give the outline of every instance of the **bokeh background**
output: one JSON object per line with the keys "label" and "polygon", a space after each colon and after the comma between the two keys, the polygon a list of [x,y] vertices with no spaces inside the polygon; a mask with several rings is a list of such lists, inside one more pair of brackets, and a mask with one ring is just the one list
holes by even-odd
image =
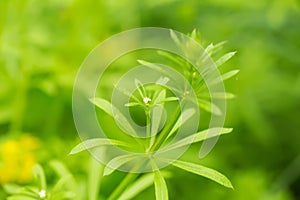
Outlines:
{"label": "bokeh background", "polygon": [[[104,1],[88,0],[84,1],[76,0],[0,0],[0,185],[7,183],[15,183],[26,184],[32,180],[31,169],[36,162],[45,163],[53,159],[62,160],[69,168],[79,182],[83,184],[87,168],[88,152],[73,156],[67,156],[70,151],[79,141],[72,117],[72,89],[76,73],[87,54],[99,43],[113,34],[133,28],[150,26],[170,28],[185,33],[191,32],[195,27],[200,31],[203,44],[227,41],[224,51],[237,51],[236,56],[224,66],[225,70],[240,68],[240,74],[226,83],[227,90],[236,94],[237,98],[228,102],[226,127],[234,127],[233,133],[221,137],[213,151],[206,158],[197,161],[194,155],[199,149],[199,145],[192,146],[191,153],[185,156],[222,172],[231,179],[235,189],[229,190],[203,178],[175,169],[173,177],[167,180],[171,199],[211,199],[254,200],[258,199],[293,200],[300,199],[300,40],[300,2],[296,0],[267,0],[263,1],[221,0],[146,0],[142,1],[136,0]],[[115,173],[112,179],[105,182],[106,187],[100,190],[105,197],[115,186],[123,173]],[[155,194],[152,186],[135,199],[153,199]],[[1,187],[0,199],[4,199],[6,194]]]}

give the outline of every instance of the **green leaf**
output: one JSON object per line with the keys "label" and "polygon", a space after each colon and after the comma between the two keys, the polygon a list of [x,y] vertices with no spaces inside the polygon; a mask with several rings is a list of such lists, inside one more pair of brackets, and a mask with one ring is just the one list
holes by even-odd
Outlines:
{"label": "green leaf", "polygon": [[174,55],[168,52],[162,51],[157,51],[159,55],[160,55],[172,61],[178,65],[173,66],[179,69],[181,67],[185,65],[184,61],[178,56],[176,55]]}
{"label": "green leaf", "polygon": [[120,141],[112,139],[102,138],[94,138],[96,139],[91,139],[84,141],[73,148],[70,153],[71,155],[74,154],[78,153],[85,150],[97,147],[105,146],[110,145],[119,146],[128,147],[129,145],[127,143]]}
{"label": "green leaf", "polygon": [[[152,173],[150,174],[146,174],[141,176],[140,178],[130,185],[128,187],[121,195],[119,198],[120,200],[124,200],[133,199],[133,198],[144,190],[152,185],[154,181],[154,177]],[[161,173],[163,177],[170,177],[170,173],[162,171]]]}
{"label": "green leaf", "polygon": [[153,102],[154,106],[155,105],[159,103],[166,98],[166,90],[161,90],[156,97]]}
{"label": "green leaf", "polygon": [[173,41],[180,47],[181,45],[181,43],[175,32],[171,29],[170,30],[170,35]]}
{"label": "green leaf", "polygon": [[[115,119],[117,124],[118,124],[122,131],[124,131],[124,132],[136,135],[136,133],[135,131],[130,124],[125,116],[115,107],[109,102],[107,100],[100,98],[94,98],[96,99],[92,99],[91,102],[104,111]],[[114,112],[114,113],[112,112],[113,110]]]}
{"label": "green leaf", "polygon": [[51,160],[49,163],[49,164],[54,171],[55,171],[58,176],[63,177],[67,175],[71,174],[71,173],[66,167],[63,163],[57,160]]}
{"label": "green leaf", "polygon": [[187,162],[177,160],[170,164],[172,164],[172,165],[182,169],[189,172],[205,177],[218,183],[224,186],[229,188],[233,188],[233,187],[231,183],[226,176],[215,170],[198,164]]}
{"label": "green leaf", "polygon": [[174,143],[166,146],[164,151],[168,151],[182,147],[188,145],[202,141],[206,139],[212,138],[217,136],[227,134],[231,132],[232,132],[232,128],[221,128],[215,127],[217,128],[212,128],[204,130],[189,136],[182,139],[177,142]]}
{"label": "green leaf", "polygon": [[135,79],[135,82],[134,80],[137,89],[139,93],[141,98],[145,98],[147,96],[146,91],[142,83],[137,79]]}
{"label": "green leaf", "polygon": [[71,200],[75,199],[75,195],[76,196],[74,192],[70,191],[64,191],[59,193],[58,193],[52,196],[51,196],[50,200],[64,200],[68,199]]}
{"label": "green leaf", "polygon": [[101,180],[103,176],[104,165],[100,163],[95,159],[92,156],[90,159],[90,165],[88,177],[88,194],[89,200],[95,200],[99,199],[97,198],[100,190],[100,186]]}
{"label": "green leaf", "polygon": [[202,93],[198,95],[201,97],[209,98],[220,99],[231,99],[235,98],[235,95],[231,93],[223,92],[216,92],[214,93]]}
{"label": "green leaf", "polygon": [[154,173],[154,181],[155,191],[155,195],[157,200],[168,200],[168,191],[166,183],[164,179],[164,178],[159,170],[155,170]]}
{"label": "green leaf", "polygon": [[46,190],[47,188],[46,179],[43,168],[38,164],[36,164],[33,168],[33,174],[35,178],[38,182],[39,184],[40,190]]}
{"label": "green leaf", "polygon": [[157,133],[161,122],[163,111],[163,106],[159,105],[157,106],[156,106],[152,109],[151,116],[151,136],[155,136]]}
{"label": "green leaf", "polygon": [[7,200],[39,200],[39,198],[37,197],[31,197],[24,195],[15,195],[8,197]]}
{"label": "green leaf", "polygon": [[130,107],[141,106],[141,104],[137,102],[130,102],[125,104],[126,107]]}
{"label": "green leaf", "polygon": [[4,191],[9,194],[15,194],[20,192],[21,190],[22,192],[22,187],[16,184],[4,184],[3,187]]}
{"label": "green leaf", "polygon": [[236,75],[240,70],[233,70],[231,71],[230,71],[222,75],[222,80],[224,81]]}
{"label": "green leaf", "polygon": [[122,88],[115,86],[115,87],[118,91],[122,93],[126,96],[133,99],[133,100],[137,102],[142,103],[138,97],[137,99],[137,97],[126,90]]}
{"label": "green leaf", "polygon": [[98,107],[108,114],[113,117],[112,108],[112,106],[110,102],[104,99],[100,98],[93,98],[95,99],[90,99],[91,102]]}
{"label": "green leaf", "polygon": [[129,162],[139,157],[139,155],[137,154],[129,154],[127,155],[123,155],[113,158],[115,159],[110,160],[108,164],[105,166],[104,171],[104,176],[106,176],[112,173],[117,169],[128,162]]}
{"label": "green leaf", "polygon": [[180,127],[195,114],[195,110],[193,108],[189,108],[189,109],[184,110],[180,117],[178,119],[169,133],[166,139],[170,138],[179,128]]}
{"label": "green leaf", "polygon": [[199,107],[203,109],[208,112],[212,113],[216,115],[222,115],[222,112],[218,106],[209,101],[201,99],[198,99]]}
{"label": "green leaf", "polygon": [[72,176],[70,175],[66,175],[59,179],[53,187],[51,191],[51,196],[55,196],[54,195],[61,192],[65,190],[65,188],[72,179]]}
{"label": "green leaf", "polygon": [[217,67],[220,66],[226,62],[233,57],[236,53],[237,52],[230,52],[224,55],[216,61],[216,65]]}
{"label": "green leaf", "polygon": [[168,97],[164,99],[159,102],[160,103],[173,101],[177,101],[180,99],[177,97]]}

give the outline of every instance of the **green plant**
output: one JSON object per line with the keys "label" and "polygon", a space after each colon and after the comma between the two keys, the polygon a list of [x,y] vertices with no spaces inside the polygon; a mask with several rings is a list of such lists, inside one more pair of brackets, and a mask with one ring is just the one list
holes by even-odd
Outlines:
{"label": "green plant", "polygon": [[[172,66],[180,72],[188,82],[184,85],[179,87],[167,88],[160,86],[171,79],[167,76],[169,72],[156,64],[142,60],[137,60],[140,64],[152,70],[159,72],[162,76],[153,84],[143,85],[141,80],[134,79],[136,90],[132,93],[124,88],[116,86],[117,91],[129,98],[129,102],[123,105],[129,108],[133,117],[138,113],[136,109],[142,110],[143,116],[142,124],[146,127],[144,138],[134,137],[139,135],[131,125],[129,120],[113,103],[101,98],[91,99],[91,102],[111,117],[117,116],[117,123],[121,130],[129,135],[122,136],[126,138],[124,141],[114,136],[106,138],[95,138],[83,141],[72,150],[70,154],[75,154],[87,149],[91,150],[98,149],[103,152],[108,148],[117,146],[122,149],[127,150],[131,153],[110,158],[104,169],[102,176],[106,176],[125,165],[130,165],[127,175],[111,194],[107,199],[130,199],[149,186],[154,183],[155,189],[156,199],[168,199],[168,191],[165,178],[170,177],[170,173],[163,170],[157,165],[163,163],[166,165],[170,164],[176,167],[184,170],[210,179],[228,188],[233,188],[231,182],[222,174],[214,170],[201,165],[190,162],[157,156],[157,152],[163,149],[167,152],[189,146],[194,143],[200,142],[206,139],[218,136],[220,134],[226,134],[232,132],[231,128],[216,127],[196,132],[191,135],[181,138],[174,143],[170,144],[170,141],[175,138],[176,132],[183,126],[188,123],[197,112],[193,107],[180,109],[180,105],[189,101],[198,105],[202,109],[210,112],[215,115],[222,115],[222,110],[210,101],[211,98],[216,99],[229,99],[235,96],[230,93],[221,92],[209,93],[206,81],[197,69],[199,69],[204,73],[210,73],[211,67],[203,65],[204,61],[210,57],[214,57],[222,47],[224,43],[220,43],[216,45],[211,44],[206,47],[204,55],[196,55],[198,66],[194,66],[180,57],[167,52],[158,51],[159,55],[164,57],[173,62]],[[171,31],[171,37],[178,47],[182,49],[185,54],[193,54],[193,50],[189,43]],[[223,74],[221,77],[211,77],[209,80],[212,85],[217,84],[232,77],[239,72],[237,69]],[[236,52],[231,52],[222,56],[215,62],[218,67],[230,59]],[[195,40],[199,40],[199,34],[195,29],[189,36]],[[147,166],[151,168],[150,172],[139,171],[143,166]],[[163,114],[165,108],[171,117],[164,119]],[[190,97],[192,90],[195,92],[196,100]],[[172,107],[168,111],[167,107]],[[175,96],[172,91],[176,92]]]}
{"label": "green plant", "polygon": [[47,182],[44,170],[39,164],[35,165],[33,169],[33,173],[35,180],[35,185],[28,185],[23,187],[18,185],[12,184],[7,184],[3,187],[10,196],[6,199],[11,200],[55,200],[74,199],[75,195],[75,191],[74,188],[76,184],[74,178],[64,165],[60,162],[56,161],[51,161],[49,164],[59,178],[57,182],[51,187],[47,186]]}

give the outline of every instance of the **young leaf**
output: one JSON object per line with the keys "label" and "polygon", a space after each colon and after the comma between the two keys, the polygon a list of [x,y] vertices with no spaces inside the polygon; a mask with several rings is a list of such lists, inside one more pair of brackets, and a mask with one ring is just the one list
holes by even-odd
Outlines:
{"label": "young leaf", "polygon": [[[154,177],[152,173],[150,174],[146,174],[142,176],[137,180],[129,186],[128,187],[121,195],[119,198],[119,200],[125,200],[132,199],[141,192],[152,185],[154,181]],[[163,177],[170,177],[170,173],[168,173],[163,171],[161,173]]]}
{"label": "young leaf", "polygon": [[199,107],[203,109],[208,112],[212,113],[216,115],[222,115],[222,112],[218,106],[209,101],[201,99],[198,99]]}
{"label": "young leaf", "polygon": [[146,91],[142,83],[137,79],[135,79],[135,84],[137,89],[139,93],[141,98],[143,98],[147,96]]}
{"label": "young leaf", "polygon": [[92,139],[86,140],[76,146],[71,150],[70,155],[75,154],[85,150],[97,147],[105,146],[109,145],[120,146],[126,147],[130,146],[126,143],[121,141],[111,139],[103,138],[94,138],[96,139]]}
{"label": "young leaf", "polygon": [[232,128],[211,128],[199,132],[184,138],[172,144],[166,146],[164,151],[168,151],[182,147],[188,145],[202,141],[206,139],[212,138],[217,136],[230,133],[232,130]]}
{"label": "young leaf", "polygon": [[115,87],[118,91],[122,93],[126,96],[133,99],[133,100],[137,102],[142,103],[139,99],[139,98],[129,92],[125,89],[115,86]]}
{"label": "young leaf", "polygon": [[141,104],[137,102],[130,102],[125,104],[126,107],[130,107],[141,106]]}
{"label": "young leaf", "polygon": [[165,57],[166,58],[172,61],[178,65],[173,66],[179,69],[182,69],[182,66],[186,65],[185,64],[183,60],[178,56],[172,55],[171,53],[163,51],[158,51],[158,54]]}
{"label": "young leaf", "polygon": [[156,106],[152,109],[151,116],[151,136],[155,136],[157,134],[161,121],[164,107],[160,105],[158,105]]}
{"label": "young leaf", "polygon": [[109,163],[105,166],[104,171],[104,176],[106,176],[112,173],[117,169],[126,163],[131,161],[137,158],[138,158],[139,155],[137,154],[130,154],[126,155],[123,155],[116,157],[113,159],[109,161]]}
{"label": "young leaf", "polygon": [[175,161],[171,164],[186,171],[202,176],[212,180],[224,186],[229,188],[233,188],[233,187],[230,181],[224,175],[217,171],[210,168],[205,167],[201,165],[193,163],[182,161],[176,160],[178,161]]}
{"label": "young leaf", "polygon": [[155,191],[155,195],[157,200],[168,200],[168,191],[166,183],[164,179],[164,178],[159,170],[155,170],[154,173],[154,181]]}
{"label": "young leaf", "polygon": [[197,96],[208,98],[221,99],[231,99],[235,98],[235,95],[231,93],[223,92],[216,92],[214,93],[202,93]]}
{"label": "young leaf", "polygon": [[46,180],[46,179],[43,168],[38,164],[36,164],[33,168],[33,174],[35,178],[38,182],[40,187],[39,189],[41,190],[45,190],[47,189]]}
{"label": "young leaf", "polygon": [[169,134],[166,139],[167,139],[172,136],[172,134],[178,130],[179,128],[180,127],[189,119],[195,114],[195,110],[193,108],[189,108],[189,109],[184,110],[180,117],[178,119],[173,127],[169,133]]}
{"label": "young leaf", "polygon": [[233,57],[236,53],[237,52],[230,52],[224,55],[216,61],[216,65],[217,67],[220,66],[226,62]]}
{"label": "young leaf", "polygon": [[[130,124],[125,116],[115,107],[109,102],[107,100],[100,98],[94,98],[96,99],[92,99],[91,102],[104,111],[111,116],[115,118],[116,122],[123,131],[127,133],[135,134],[136,136],[136,133],[132,126]],[[114,110],[114,114],[113,112]]]}
{"label": "young leaf", "polygon": [[181,43],[175,32],[171,29],[170,32],[171,37],[174,42],[180,47],[181,45]]}
{"label": "young leaf", "polygon": [[240,70],[234,70],[230,71],[222,75],[222,80],[224,81],[236,75],[239,71]]}
{"label": "young leaf", "polygon": [[104,99],[100,98],[93,98],[95,99],[90,99],[91,102],[95,105],[101,109],[109,115],[113,117],[112,108],[112,106],[110,102]]}

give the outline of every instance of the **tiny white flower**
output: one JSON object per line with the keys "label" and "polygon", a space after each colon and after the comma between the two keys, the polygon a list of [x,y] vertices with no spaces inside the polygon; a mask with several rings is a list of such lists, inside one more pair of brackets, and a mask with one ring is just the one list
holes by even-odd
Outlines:
{"label": "tiny white flower", "polygon": [[150,98],[146,97],[144,98],[143,99],[144,103],[148,104],[151,100]]}
{"label": "tiny white flower", "polygon": [[45,190],[41,190],[39,193],[40,198],[45,198],[46,196],[46,191]]}

